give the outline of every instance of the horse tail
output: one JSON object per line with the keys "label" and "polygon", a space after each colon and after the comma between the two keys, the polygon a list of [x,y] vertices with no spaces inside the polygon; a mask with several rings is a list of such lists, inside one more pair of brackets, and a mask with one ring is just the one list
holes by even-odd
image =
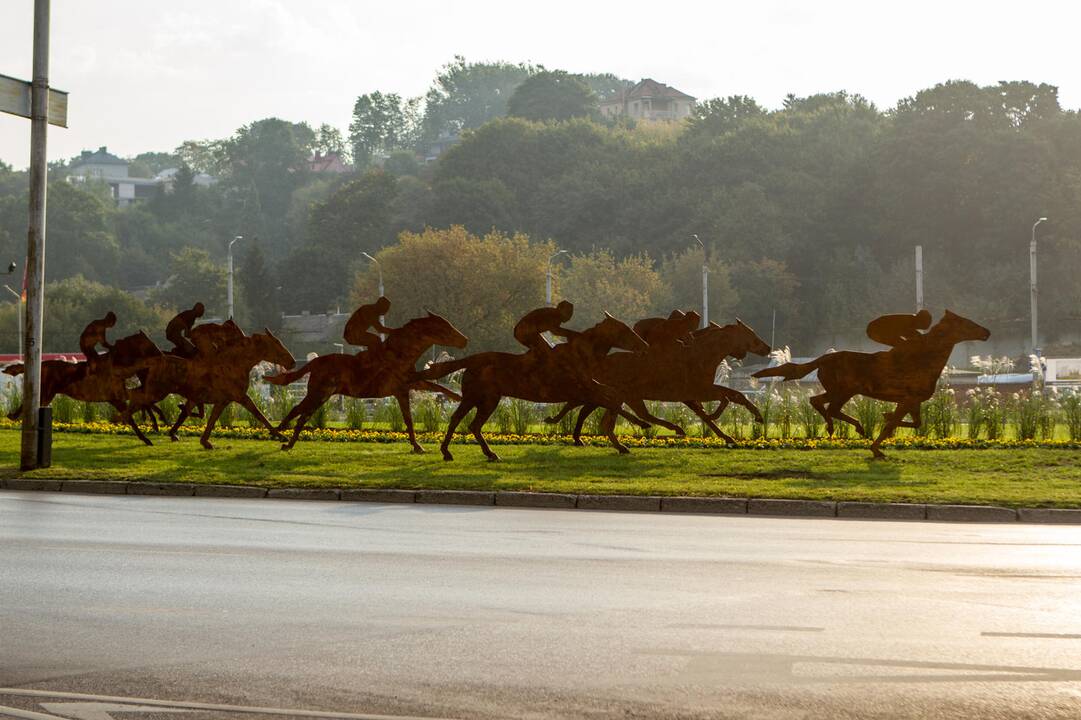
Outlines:
{"label": "horse tail", "polygon": [[753,373],[752,377],[758,378],[771,377],[780,377],[785,381],[800,379],[818,369],[825,357],[821,357],[809,362],[803,363],[796,363],[790,362],[774,367],[761,370],[757,372]]}
{"label": "horse tail", "polygon": [[3,372],[9,375],[14,377],[20,375],[24,372],[24,363],[14,363],[4,368]]}
{"label": "horse tail", "polygon": [[291,384],[312,371],[312,364],[310,361],[300,369],[273,376],[264,376],[264,380],[272,384],[282,386]]}

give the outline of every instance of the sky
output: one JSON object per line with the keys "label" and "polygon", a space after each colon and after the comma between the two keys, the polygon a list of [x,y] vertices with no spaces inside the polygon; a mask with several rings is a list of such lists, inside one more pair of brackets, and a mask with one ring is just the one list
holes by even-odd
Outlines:
{"label": "sky", "polygon": [[[272,116],[347,129],[355,97],[377,90],[411,96],[424,94],[440,67],[460,54],[470,61],[499,60],[533,63],[574,72],[610,72],[635,81],[648,76],[700,98],[748,94],[767,107],[777,107],[788,93],[802,95],[843,89],[866,96],[882,108],[947,79],[967,79],[986,85],[1002,80],[1027,80],[1058,85],[1063,107],[1081,109],[1081,78],[1077,34],[1081,5],[1069,0],[867,2],[782,0],[691,2],[594,2],[551,0],[537,3],[398,0],[378,3],[342,0],[52,0],[51,86],[69,92],[69,129],[51,128],[47,153],[52,161],[104,146],[120,156],[173,149],[186,139],[221,139],[248,122]],[[33,0],[0,0],[0,73],[30,80]],[[0,113],[0,160],[22,169],[29,160],[29,121]]]}

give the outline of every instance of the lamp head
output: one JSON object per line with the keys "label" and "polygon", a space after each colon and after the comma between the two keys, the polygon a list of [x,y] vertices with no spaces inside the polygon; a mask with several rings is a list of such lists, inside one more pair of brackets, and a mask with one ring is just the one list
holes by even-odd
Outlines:
{"label": "lamp head", "polygon": [[7,274],[13,274],[17,267],[17,263],[15,261],[11,261],[8,267]]}

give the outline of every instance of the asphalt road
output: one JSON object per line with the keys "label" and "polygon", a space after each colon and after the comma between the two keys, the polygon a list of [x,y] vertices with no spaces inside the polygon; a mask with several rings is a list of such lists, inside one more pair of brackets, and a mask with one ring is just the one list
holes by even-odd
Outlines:
{"label": "asphalt road", "polygon": [[[308,717],[282,709],[456,718],[1081,718],[1081,527],[870,522],[426,506],[0,492],[0,689],[0,717],[129,718]],[[241,712],[226,705],[268,708]]]}

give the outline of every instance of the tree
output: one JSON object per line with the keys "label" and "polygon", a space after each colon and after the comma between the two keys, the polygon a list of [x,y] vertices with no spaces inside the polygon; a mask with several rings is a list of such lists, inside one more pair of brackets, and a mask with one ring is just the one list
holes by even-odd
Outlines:
{"label": "tree", "polygon": [[357,98],[354,107],[349,137],[355,164],[362,168],[368,165],[377,152],[388,152],[399,149],[411,148],[415,143],[418,121],[417,117],[419,98],[404,100],[397,94],[386,94],[377,91]]}
{"label": "tree", "polygon": [[655,312],[668,291],[654,267],[651,259],[645,255],[632,255],[619,260],[607,249],[572,256],[569,268],[561,274],[559,284],[559,297],[575,303],[575,311],[571,326],[579,329],[588,327],[603,319],[603,314],[607,312],[630,325],[636,321]]}
{"label": "tree", "polygon": [[[546,261],[555,248],[549,243],[533,243],[523,234],[508,235],[494,231],[478,237],[458,226],[443,230],[427,229],[420,233],[403,232],[398,243],[382,249],[376,256],[382,268],[387,294],[393,304],[387,323],[399,325],[429,309],[444,316],[470,339],[468,352],[522,349],[515,343],[512,333],[515,323],[528,311],[543,305]],[[369,302],[377,295],[377,270],[369,264],[358,271],[355,279],[351,305]]]}
{"label": "tree", "polygon": [[277,285],[272,278],[267,266],[259,241],[256,237],[249,246],[239,267],[238,282],[244,315],[250,326],[256,329],[268,328],[275,329],[280,325],[280,315],[278,309],[278,297]]}
{"label": "tree", "polygon": [[423,120],[422,140],[430,142],[445,134],[457,134],[466,129],[478,128],[490,120],[505,115],[507,102],[517,87],[536,70],[534,66],[501,62],[489,63],[467,63],[464,57],[456,56],[453,61],[443,67],[425,97],[425,110]]}
{"label": "tree", "polygon": [[[707,258],[704,250],[696,245],[666,258],[661,266],[660,275],[668,293],[659,309],[663,315],[666,309],[694,310],[702,314],[702,267]],[[738,295],[732,286],[729,267],[720,260],[714,251],[706,264],[709,272],[708,279],[709,318],[722,324],[730,320],[732,311],[738,301]]]}
{"label": "tree", "polygon": [[323,123],[316,132],[316,138],[313,144],[313,151],[318,154],[325,157],[331,154],[336,154],[340,156],[344,156],[346,147],[340,130],[328,124]]}
{"label": "tree", "polygon": [[[109,311],[115,312],[118,318],[117,325],[109,331],[109,338],[115,340],[142,330],[160,345],[164,340],[164,328],[172,313],[171,309],[151,305],[120,289],[89,280],[79,275],[47,284],[45,291],[43,353],[77,353],[79,336],[89,321],[103,317]],[[19,346],[16,314],[20,304],[12,302],[0,304],[0,345],[4,352],[16,352]]]}
{"label": "tree", "polygon": [[164,285],[153,292],[152,298],[155,303],[172,308],[189,308],[197,302],[203,302],[206,308],[206,317],[224,317],[226,310],[226,296],[227,276],[226,269],[220,264],[213,261],[206,250],[192,247],[186,247],[170,254],[170,276]]}
{"label": "tree", "polygon": [[509,100],[507,106],[508,115],[535,121],[563,121],[579,117],[587,117],[596,112],[597,108],[596,97],[585,82],[577,76],[571,75],[563,71],[541,71],[532,75],[521,83]]}

